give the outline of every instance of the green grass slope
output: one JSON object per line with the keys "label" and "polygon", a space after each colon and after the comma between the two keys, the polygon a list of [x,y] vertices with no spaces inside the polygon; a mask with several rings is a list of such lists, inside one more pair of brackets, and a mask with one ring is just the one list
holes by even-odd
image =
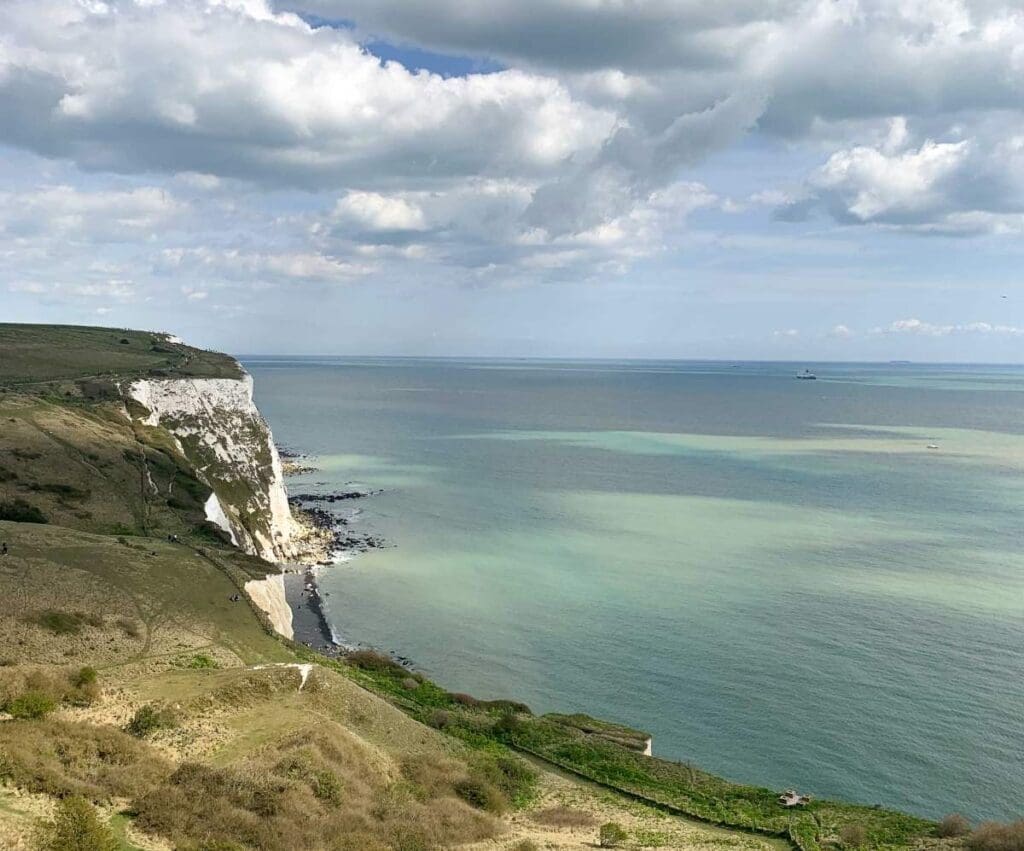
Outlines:
{"label": "green grass slope", "polygon": [[232,378],[239,375],[237,363],[231,357],[168,341],[165,335],[120,329],[91,327],[0,323],[0,385],[22,385],[31,383],[109,377],[136,377],[151,375]]}

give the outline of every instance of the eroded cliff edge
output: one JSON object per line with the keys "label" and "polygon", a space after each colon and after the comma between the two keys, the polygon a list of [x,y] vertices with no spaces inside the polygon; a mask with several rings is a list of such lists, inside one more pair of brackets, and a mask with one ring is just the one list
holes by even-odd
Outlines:
{"label": "eroded cliff edge", "polygon": [[270,429],[254,404],[252,377],[240,369],[240,378],[169,378],[136,380],[124,387],[129,415],[144,426],[163,429],[172,436],[180,453],[188,460],[197,478],[212,489],[205,505],[207,519],[222,527],[243,551],[275,563],[294,561],[301,556],[302,529],[291,514],[280,460]]}

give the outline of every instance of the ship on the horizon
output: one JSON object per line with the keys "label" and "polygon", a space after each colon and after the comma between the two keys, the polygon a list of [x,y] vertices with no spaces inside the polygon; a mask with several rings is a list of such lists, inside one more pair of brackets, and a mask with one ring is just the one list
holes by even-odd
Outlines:
{"label": "ship on the horizon", "polygon": [[802,373],[797,373],[796,378],[803,380],[816,380],[817,376],[812,372],[808,369],[804,369]]}

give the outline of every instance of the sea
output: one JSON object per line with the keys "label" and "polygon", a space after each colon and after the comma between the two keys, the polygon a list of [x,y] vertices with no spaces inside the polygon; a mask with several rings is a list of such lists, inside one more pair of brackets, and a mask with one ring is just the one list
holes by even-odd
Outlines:
{"label": "sea", "polygon": [[[325,613],[337,641],[398,653],[449,690],[525,701],[536,712],[583,712],[650,731],[656,756],[690,762],[732,780],[905,809],[929,817],[959,811],[976,820],[1024,817],[1024,367],[962,365],[249,357],[242,360],[255,379],[256,399],[281,445],[308,454],[317,471],[290,479],[291,491],[382,490],[378,495],[334,504],[355,531],[382,536],[387,545],[325,569],[319,579]],[[808,367],[818,380],[795,380]]]}

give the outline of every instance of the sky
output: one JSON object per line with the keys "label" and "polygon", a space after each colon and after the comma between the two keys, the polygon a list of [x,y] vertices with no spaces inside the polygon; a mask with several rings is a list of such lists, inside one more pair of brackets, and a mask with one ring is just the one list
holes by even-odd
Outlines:
{"label": "sky", "polygon": [[466,356],[1024,362],[1024,2],[1000,0],[379,0],[1,0],[0,5],[0,321],[77,323],[167,330],[199,345],[240,353]]}

